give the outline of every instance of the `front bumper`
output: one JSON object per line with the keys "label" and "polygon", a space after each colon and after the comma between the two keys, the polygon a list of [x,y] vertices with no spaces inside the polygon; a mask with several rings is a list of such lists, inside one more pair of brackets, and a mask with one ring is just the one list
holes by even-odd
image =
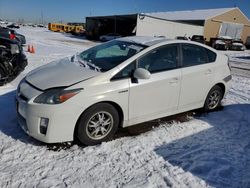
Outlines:
{"label": "front bumper", "polygon": [[[80,115],[80,111],[79,106],[69,105],[69,103],[65,103],[57,105],[51,105],[39,104],[33,103],[33,99],[29,99],[21,93],[18,88],[16,99],[17,115],[18,123],[27,134],[36,139],[43,142],[48,143],[54,143],[72,141],[74,138],[74,132],[75,126]],[[45,134],[41,132],[41,119],[43,118],[49,119],[47,130]],[[34,91],[28,90],[32,93]]]}

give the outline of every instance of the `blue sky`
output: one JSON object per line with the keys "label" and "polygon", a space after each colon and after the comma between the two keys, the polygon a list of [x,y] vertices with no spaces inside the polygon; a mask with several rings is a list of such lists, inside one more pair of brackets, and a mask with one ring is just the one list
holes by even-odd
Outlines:
{"label": "blue sky", "polygon": [[41,20],[41,14],[43,14],[44,19],[48,22],[52,21],[77,22],[84,22],[86,16],[107,15],[132,13],[141,12],[173,11],[174,10],[188,10],[197,9],[233,7],[237,6],[241,9],[244,14],[250,18],[250,0],[150,0],[103,0],[33,0],[0,0],[0,18],[9,19],[23,19],[26,21],[33,21],[33,22]]}

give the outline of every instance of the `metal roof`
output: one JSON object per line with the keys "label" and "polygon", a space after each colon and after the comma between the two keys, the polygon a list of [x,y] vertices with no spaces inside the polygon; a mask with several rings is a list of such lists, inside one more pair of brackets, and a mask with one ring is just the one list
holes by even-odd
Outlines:
{"label": "metal roof", "polygon": [[193,10],[179,11],[163,12],[147,13],[143,14],[145,15],[157,18],[168,20],[206,20],[222,14],[235,9],[237,8],[219,8],[217,9],[209,9]]}

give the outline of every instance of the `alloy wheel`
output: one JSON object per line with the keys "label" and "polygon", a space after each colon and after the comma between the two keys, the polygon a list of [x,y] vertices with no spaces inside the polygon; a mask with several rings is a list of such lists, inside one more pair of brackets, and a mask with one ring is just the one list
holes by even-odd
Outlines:
{"label": "alloy wheel", "polygon": [[210,95],[208,99],[208,108],[211,110],[215,109],[218,105],[220,101],[221,97],[221,95],[219,91],[218,90],[214,90]]}
{"label": "alloy wheel", "polygon": [[114,122],[112,115],[110,113],[103,111],[99,112],[98,112],[91,117],[87,123],[86,130],[86,132],[89,138],[94,139],[92,140],[97,140],[102,139],[107,136],[112,129]]}

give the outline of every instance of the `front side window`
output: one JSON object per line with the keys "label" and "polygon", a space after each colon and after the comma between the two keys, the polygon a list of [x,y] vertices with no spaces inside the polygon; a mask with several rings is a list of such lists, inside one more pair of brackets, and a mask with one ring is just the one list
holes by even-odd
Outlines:
{"label": "front side window", "polygon": [[144,56],[139,59],[138,60],[138,66],[139,68],[143,68],[147,70],[152,73],[157,72],[174,69],[175,68],[177,68],[178,62],[178,46],[175,44],[171,44],[156,49],[150,52]]}
{"label": "front side window", "polygon": [[99,68],[101,72],[104,72],[109,70],[115,67],[129,58],[146,48],[146,46],[130,42],[121,41],[117,40],[113,40],[115,41],[108,42],[101,45],[96,46],[85,51],[80,54],[80,56],[81,60],[91,64]]}
{"label": "front side window", "polygon": [[207,63],[208,61],[206,49],[200,46],[191,44],[182,44],[182,45],[183,62],[182,63],[183,67],[186,67],[195,65],[199,65]]}

